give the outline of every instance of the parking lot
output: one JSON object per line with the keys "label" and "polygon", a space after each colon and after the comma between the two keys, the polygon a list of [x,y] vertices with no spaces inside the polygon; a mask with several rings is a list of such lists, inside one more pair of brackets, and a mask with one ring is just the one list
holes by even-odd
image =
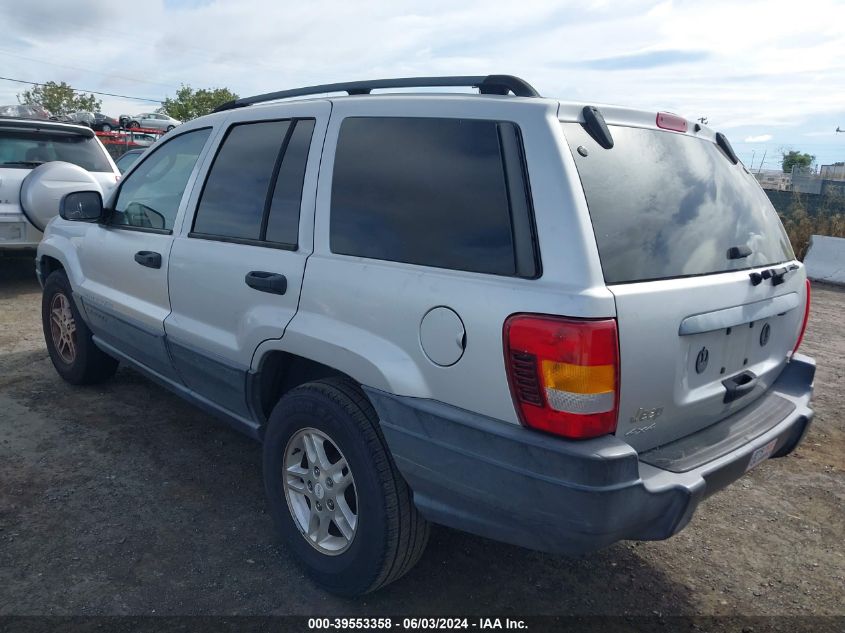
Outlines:
{"label": "parking lot", "polygon": [[343,616],[389,614],[623,614],[640,615],[732,614],[755,615],[842,614],[845,579],[845,335],[845,290],[815,285],[811,320],[802,351],[817,358],[815,422],[801,448],[789,457],[765,463],[724,492],[705,501],[688,528],[669,542],[621,543],[579,561],[537,553],[438,527],[420,564],[404,579],[380,592],[352,601],[326,594],[305,577],[275,535],[265,505],[260,476],[260,447],[127,368],[121,368],[113,381],[93,388],[74,388],[61,381],[50,363],[40,329],[40,290],[34,276],[32,258],[0,258],[0,614],[311,614]]}

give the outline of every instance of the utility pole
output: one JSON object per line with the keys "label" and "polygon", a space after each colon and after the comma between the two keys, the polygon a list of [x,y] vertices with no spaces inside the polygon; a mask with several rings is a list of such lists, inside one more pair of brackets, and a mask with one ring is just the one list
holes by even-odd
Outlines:
{"label": "utility pole", "polygon": [[763,157],[759,166],[758,167],[758,174],[760,173],[763,165],[764,164],[767,151],[767,148],[764,152]]}

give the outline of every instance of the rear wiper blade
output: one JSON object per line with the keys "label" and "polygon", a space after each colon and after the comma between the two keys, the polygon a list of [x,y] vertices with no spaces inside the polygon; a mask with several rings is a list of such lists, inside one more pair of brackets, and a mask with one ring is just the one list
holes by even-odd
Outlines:
{"label": "rear wiper blade", "polygon": [[775,268],[766,269],[761,272],[753,272],[749,274],[752,285],[759,285],[763,280],[770,279],[772,280],[772,285],[775,286],[782,284],[786,275],[791,272],[800,268],[797,264],[791,264],[791,265]]}
{"label": "rear wiper blade", "polygon": [[45,161],[9,161],[7,162],[0,163],[0,166],[13,166],[36,167],[42,165]]}

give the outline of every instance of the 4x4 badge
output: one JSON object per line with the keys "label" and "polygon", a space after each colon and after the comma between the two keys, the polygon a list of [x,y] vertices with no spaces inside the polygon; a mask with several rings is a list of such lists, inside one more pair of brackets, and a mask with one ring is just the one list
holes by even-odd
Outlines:
{"label": "4x4 badge", "polygon": [[698,374],[701,374],[706,368],[708,363],[709,357],[709,353],[706,347],[702,347],[697,356],[695,365],[695,369]]}

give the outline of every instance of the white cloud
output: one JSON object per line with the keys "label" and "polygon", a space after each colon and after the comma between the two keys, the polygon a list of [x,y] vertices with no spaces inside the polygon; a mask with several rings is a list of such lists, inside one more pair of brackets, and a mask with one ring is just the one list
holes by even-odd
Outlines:
{"label": "white cloud", "polygon": [[747,143],[764,143],[772,140],[773,136],[770,134],[761,134],[763,135],[749,136],[745,137],[744,142]]}
{"label": "white cloud", "polygon": [[[594,103],[616,103],[649,109],[675,111],[691,119],[706,116],[711,126],[739,138],[762,136],[776,127],[779,142],[800,144],[804,133],[840,124],[845,100],[845,70],[840,53],[845,49],[845,2],[818,0],[811,10],[796,10],[794,0],[627,1],[467,0],[458,4],[451,0],[317,0],[301,3],[266,0],[149,0],[136,19],[119,19],[119,10],[104,0],[43,0],[39,2],[0,2],[0,23],[6,26],[0,48],[0,75],[33,81],[64,80],[79,88],[162,99],[183,83],[198,87],[226,86],[243,95],[331,81],[414,75],[511,73],[524,77],[545,95]],[[668,50],[682,61],[644,67],[589,68],[585,60],[643,58],[660,61]],[[148,104],[103,96],[103,110],[110,114],[147,109]],[[0,104],[13,102],[24,86],[0,81]]]}

